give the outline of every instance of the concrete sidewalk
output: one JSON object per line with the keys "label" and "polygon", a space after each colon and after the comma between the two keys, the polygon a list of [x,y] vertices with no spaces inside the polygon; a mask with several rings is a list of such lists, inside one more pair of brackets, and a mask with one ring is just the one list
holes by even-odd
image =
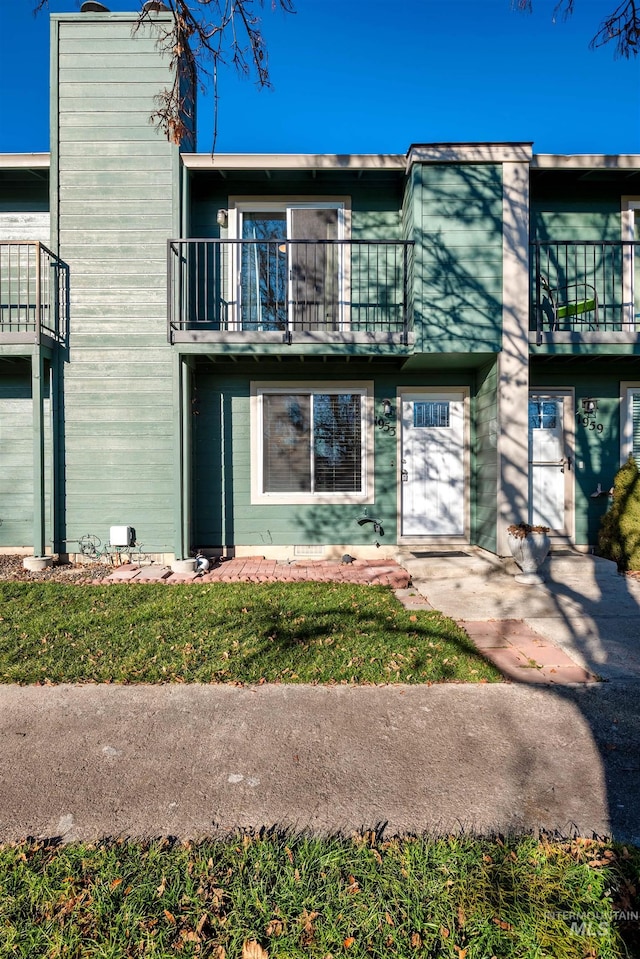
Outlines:
{"label": "concrete sidewalk", "polygon": [[567,551],[549,556],[542,569],[546,582],[541,586],[522,586],[514,581],[515,564],[501,561],[491,554],[470,548],[453,556],[423,555],[404,552],[397,559],[411,572],[413,585],[432,607],[460,621],[520,620],[529,628],[564,651],[575,663],[607,680],[640,681],[640,579],[619,575],[614,563],[595,556]]}
{"label": "concrete sidewalk", "polygon": [[622,696],[604,685],[557,690],[503,684],[381,687],[332,687],[118,686],[0,687],[0,841],[29,836],[92,840],[104,836],[174,836],[195,838],[245,827],[277,824],[326,834],[387,823],[387,833],[414,832],[557,830],[563,833],[612,834],[627,841],[640,840],[638,809],[640,708],[636,694]]}

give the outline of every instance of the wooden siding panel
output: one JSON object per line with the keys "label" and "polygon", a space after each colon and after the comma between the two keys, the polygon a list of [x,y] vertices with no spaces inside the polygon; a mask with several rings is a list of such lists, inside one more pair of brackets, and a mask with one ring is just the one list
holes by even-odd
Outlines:
{"label": "wooden siding panel", "polygon": [[426,352],[470,352],[500,349],[502,332],[502,178],[500,165],[426,165],[415,168],[418,227],[414,288],[417,313],[422,322],[422,329],[417,330],[419,341]]}
{"label": "wooden siding panel", "polygon": [[[154,140],[130,142],[124,138],[114,140],[112,130],[110,139],[94,142],[85,140],[77,141],[68,141],[62,140],[59,145],[59,157],[66,163],[69,158],[83,157],[86,161],[90,158],[99,161],[94,165],[99,170],[105,157],[116,157],[122,159],[121,170],[123,176],[127,171],[127,165],[140,169],[145,169],[146,158],[161,157],[166,159],[167,143],[158,135]],[[150,133],[154,132],[150,126]]]}
{"label": "wooden siding panel", "polygon": [[497,438],[497,393],[498,387],[497,362],[479,371],[477,378],[477,391],[475,401],[473,465],[473,476],[475,509],[474,542],[484,549],[495,551],[497,539],[497,491],[498,475]]}
{"label": "wooden siding panel", "polygon": [[532,229],[534,238],[540,240],[601,241],[605,240],[620,241],[620,202],[618,198],[617,205],[593,203],[590,209],[585,209],[583,204],[568,200],[565,204],[551,203],[532,209]]}
{"label": "wooden siding panel", "polygon": [[59,92],[59,230],[61,255],[71,264],[71,353],[65,371],[65,482],[66,539],[73,540],[89,532],[107,542],[110,524],[130,524],[150,552],[171,552],[174,544],[174,503],[173,372],[171,351],[166,339],[166,244],[174,229],[174,178],[176,149],[148,122],[157,93],[170,83],[168,62],[155,48],[155,38],[131,33],[132,22],[113,20],[90,22],[80,19],[60,22]]}
{"label": "wooden siding panel", "polygon": [[[67,157],[64,168],[60,171],[59,182],[62,189],[83,191],[90,196],[91,188],[96,187],[114,188],[119,187],[126,191],[133,190],[138,191],[142,189],[155,191],[160,195],[171,188],[170,170],[167,169],[165,156],[160,154],[154,157],[146,157],[142,164],[138,156],[122,159],[115,157]],[[122,197],[128,197],[129,193],[124,193]]]}
{"label": "wooden siding panel", "polygon": [[[30,370],[27,363],[19,365],[24,368],[21,373],[0,374],[0,548],[33,548],[33,408],[31,394]],[[47,542],[50,538],[50,482],[52,449],[50,423],[50,401],[45,397],[44,407],[45,463],[45,517]]]}
{"label": "wooden siding panel", "polygon": [[61,109],[70,111],[78,109],[85,110],[96,103],[98,109],[109,109],[116,113],[118,102],[124,111],[135,110],[142,113],[145,109],[144,104],[149,104],[158,92],[158,82],[139,82],[135,77],[126,83],[119,77],[111,77],[108,84],[91,82],[90,76],[83,82],[71,82],[63,77],[60,89],[59,103]]}

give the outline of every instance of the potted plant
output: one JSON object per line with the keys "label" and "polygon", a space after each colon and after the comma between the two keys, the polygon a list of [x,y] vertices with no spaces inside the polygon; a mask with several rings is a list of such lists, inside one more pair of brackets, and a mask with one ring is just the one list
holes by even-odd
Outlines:
{"label": "potted plant", "polygon": [[522,571],[514,577],[516,582],[526,585],[538,585],[544,583],[544,578],[538,571],[548,554],[550,547],[549,528],[544,526],[533,526],[526,523],[512,524],[507,529],[509,547],[514,559]]}

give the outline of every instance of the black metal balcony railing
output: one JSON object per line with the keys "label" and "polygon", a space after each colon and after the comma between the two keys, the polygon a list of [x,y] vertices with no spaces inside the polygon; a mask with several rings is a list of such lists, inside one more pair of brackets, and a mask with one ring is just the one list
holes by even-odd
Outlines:
{"label": "black metal balcony railing", "polygon": [[608,241],[554,241],[533,243],[531,247],[532,282],[531,319],[530,328],[537,332],[539,343],[544,333],[565,332],[634,333],[640,330],[640,243]]}
{"label": "black metal balcony railing", "polygon": [[32,337],[39,341],[43,334],[59,341],[63,341],[66,331],[68,296],[68,267],[43,244],[37,241],[0,241],[0,335],[9,334],[17,341]]}
{"label": "black metal balcony railing", "polygon": [[409,262],[413,246],[412,242],[359,240],[216,240],[191,239],[168,241],[168,318],[170,339],[179,331],[240,332],[250,334],[280,332],[287,343],[298,333],[336,334],[345,333],[389,333],[407,336],[409,329]]}

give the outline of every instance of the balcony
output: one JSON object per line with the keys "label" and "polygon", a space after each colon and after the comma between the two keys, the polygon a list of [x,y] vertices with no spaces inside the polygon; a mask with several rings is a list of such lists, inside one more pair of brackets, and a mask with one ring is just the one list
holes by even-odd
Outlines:
{"label": "balcony", "polygon": [[25,345],[64,341],[66,334],[68,306],[68,267],[44,245],[37,241],[0,241],[0,345],[10,344]]}
{"label": "balcony", "polygon": [[349,345],[357,351],[407,346],[411,336],[409,279],[413,246],[412,242],[361,240],[212,240],[193,239],[168,241],[168,333],[170,342],[218,344],[220,348],[236,348],[242,345],[281,351],[283,345],[316,350]]}
{"label": "balcony", "polygon": [[555,241],[532,243],[531,248],[532,290],[530,329],[537,346],[543,343],[576,343],[589,344],[638,343],[640,330],[640,243],[596,241]]}

